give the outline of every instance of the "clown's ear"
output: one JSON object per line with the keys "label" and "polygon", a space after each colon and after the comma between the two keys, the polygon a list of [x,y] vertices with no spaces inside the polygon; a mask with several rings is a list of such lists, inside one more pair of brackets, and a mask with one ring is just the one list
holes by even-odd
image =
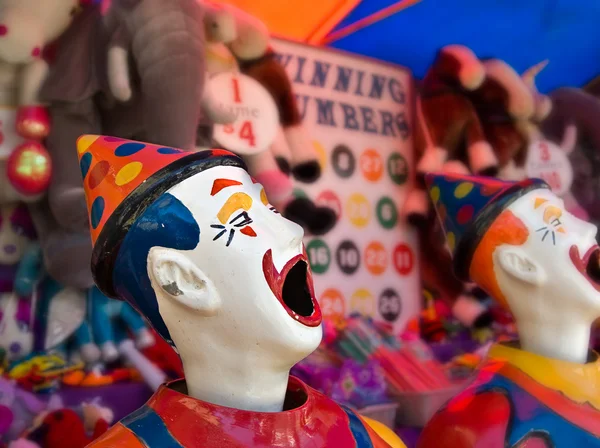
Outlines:
{"label": "clown's ear", "polygon": [[547,278],[546,272],[541,266],[531,259],[527,253],[522,248],[513,246],[502,246],[497,248],[494,254],[496,262],[502,270],[512,277],[523,282],[533,286],[541,286],[546,282]]}
{"label": "clown's ear", "polygon": [[221,300],[213,283],[186,255],[176,250],[155,247],[150,250],[148,257],[148,270],[155,292],[181,305],[205,316],[214,316],[221,307]]}

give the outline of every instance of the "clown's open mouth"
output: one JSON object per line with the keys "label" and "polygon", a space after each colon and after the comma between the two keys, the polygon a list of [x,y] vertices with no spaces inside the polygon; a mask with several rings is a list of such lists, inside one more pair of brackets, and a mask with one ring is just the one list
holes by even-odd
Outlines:
{"label": "clown's open mouth", "polygon": [[577,246],[572,246],[569,253],[572,261],[575,266],[584,277],[591,283],[594,288],[600,292],[600,246],[595,246],[591,247],[582,258],[580,255]]}
{"label": "clown's open mouth", "polygon": [[268,250],[263,257],[263,269],[265,277],[273,293],[292,318],[307,326],[314,327],[320,325],[322,317],[320,308],[314,296],[314,292],[312,278],[312,274],[308,266],[308,261],[305,253],[300,254],[288,261],[279,273],[273,263],[272,251]]}

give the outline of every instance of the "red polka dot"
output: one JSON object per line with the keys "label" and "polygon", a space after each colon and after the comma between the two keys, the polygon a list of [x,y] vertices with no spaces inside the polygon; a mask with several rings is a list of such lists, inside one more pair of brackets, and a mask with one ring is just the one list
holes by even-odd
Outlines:
{"label": "red polka dot", "polygon": [[474,208],[472,205],[468,204],[469,205],[465,205],[460,208],[457,214],[457,220],[459,224],[463,225],[470,221],[472,217],[474,212]]}
{"label": "red polka dot", "polygon": [[91,171],[89,175],[88,184],[90,189],[96,188],[104,179],[109,171],[110,167],[110,163],[106,161],[102,161],[97,164],[94,167]]}
{"label": "red polka dot", "polygon": [[35,47],[32,51],[32,53],[31,53],[33,57],[39,57],[41,55],[41,51],[40,47]]}
{"label": "red polka dot", "polygon": [[6,25],[0,25],[0,36],[4,36],[8,33],[8,29]]}

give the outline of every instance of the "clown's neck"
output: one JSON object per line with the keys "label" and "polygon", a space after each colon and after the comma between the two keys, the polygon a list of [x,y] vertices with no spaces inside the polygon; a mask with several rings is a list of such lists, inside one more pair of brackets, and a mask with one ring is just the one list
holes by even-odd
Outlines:
{"label": "clown's neck", "polygon": [[[289,370],[269,366],[262,364],[260,358],[247,354],[242,355],[238,352],[225,354],[222,349],[210,354],[203,349],[202,359],[195,357],[188,359],[182,354],[182,359],[186,382],[188,395],[194,398],[217,405],[244,410],[260,412],[279,412],[283,410],[289,376]],[[213,348],[207,351],[215,351]]]}
{"label": "clown's neck", "polygon": [[591,327],[592,323],[582,321],[576,318],[570,319],[566,315],[558,322],[530,320],[522,321],[517,320],[517,324],[521,348],[526,351],[546,357],[574,363],[585,364],[588,358]]}

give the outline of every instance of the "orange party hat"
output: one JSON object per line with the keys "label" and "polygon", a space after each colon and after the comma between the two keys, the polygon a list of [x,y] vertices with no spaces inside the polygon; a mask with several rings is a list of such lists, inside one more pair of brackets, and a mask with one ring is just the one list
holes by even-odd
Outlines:
{"label": "orange party hat", "polygon": [[222,165],[245,167],[241,159],[226,150],[189,151],[112,137],[92,135],[84,135],[77,140],[77,147],[89,214],[91,236],[93,245],[92,270],[97,284],[106,295],[113,296],[111,276],[112,264],[116,258],[120,244],[130,226],[156,198],[178,183],[195,174],[213,166]]}

